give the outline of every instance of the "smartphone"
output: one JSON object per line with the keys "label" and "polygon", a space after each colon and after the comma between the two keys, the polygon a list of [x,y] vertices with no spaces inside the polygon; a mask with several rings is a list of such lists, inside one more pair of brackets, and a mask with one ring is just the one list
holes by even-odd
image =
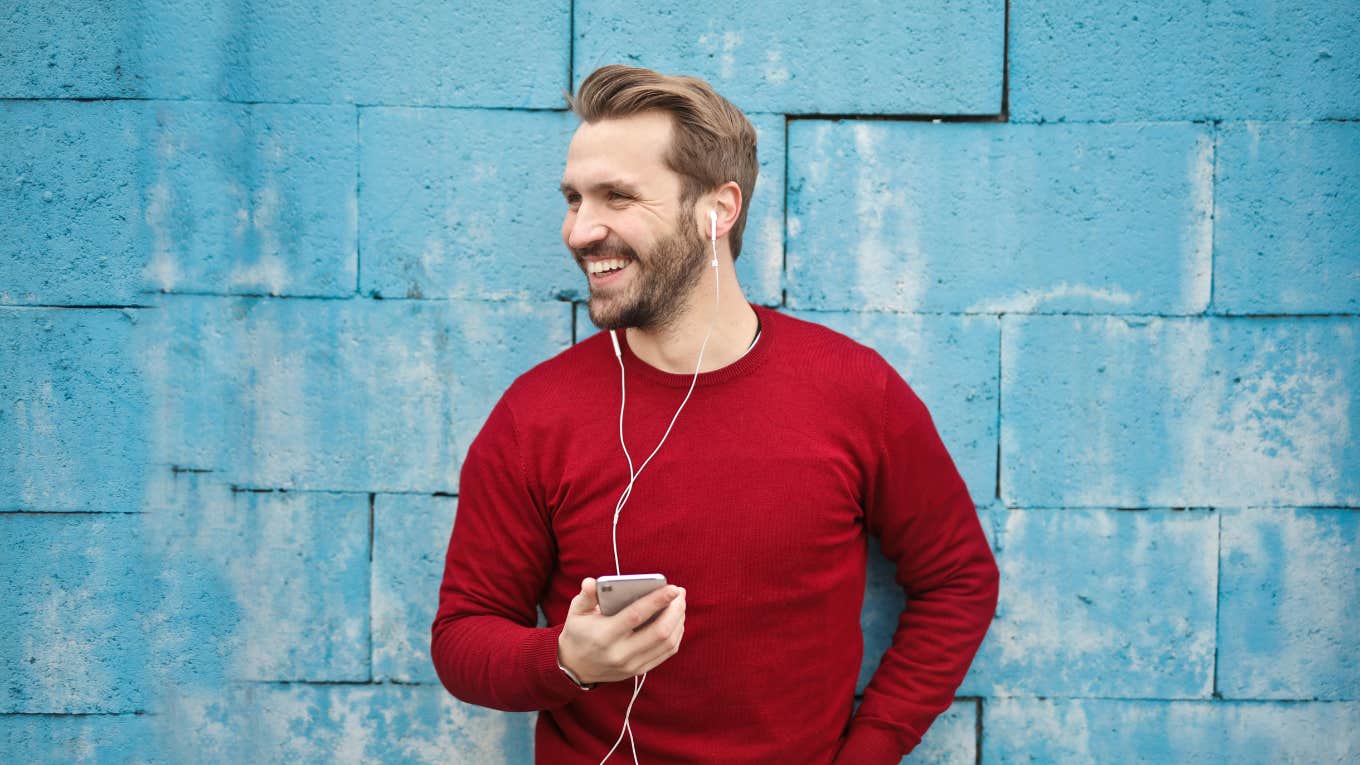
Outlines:
{"label": "smartphone", "polygon": [[601,612],[604,616],[611,616],[617,613],[639,598],[666,584],[666,578],[660,574],[640,574],[636,575],[606,575],[597,578],[597,594]]}

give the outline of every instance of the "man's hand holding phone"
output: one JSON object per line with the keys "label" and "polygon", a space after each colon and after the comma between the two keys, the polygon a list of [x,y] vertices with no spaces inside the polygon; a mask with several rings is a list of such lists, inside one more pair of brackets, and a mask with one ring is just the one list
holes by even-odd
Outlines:
{"label": "man's hand holding phone", "polygon": [[677,652],[683,635],[686,603],[684,588],[672,585],[663,586],[639,598],[612,616],[605,616],[600,609],[596,579],[588,577],[582,581],[581,591],[572,599],[559,641],[558,661],[586,684],[624,680],[645,673],[664,662]]}

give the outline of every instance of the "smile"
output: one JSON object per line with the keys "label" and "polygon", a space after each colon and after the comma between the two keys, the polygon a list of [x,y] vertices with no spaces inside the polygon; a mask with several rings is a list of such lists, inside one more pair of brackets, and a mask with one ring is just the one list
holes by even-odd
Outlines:
{"label": "smile", "polygon": [[607,284],[623,278],[624,274],[631,270],[632,260],[625,257],[609,257],[609,259],[592,261],[594,263],[586,263],[586,279],[590,279],[590,284]]}
{"label": "smile", "polygon": [[592,276],[623,269],[631,262],[627,259],[608,259],[586,263],[586,271]]}

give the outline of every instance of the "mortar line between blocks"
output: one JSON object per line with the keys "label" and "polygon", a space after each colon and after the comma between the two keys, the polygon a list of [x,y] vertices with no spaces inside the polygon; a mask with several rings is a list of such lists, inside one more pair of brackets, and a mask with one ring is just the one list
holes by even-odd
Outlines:
{"label": "mortar line between blocks", "polygon": [[[222,292],[191,290],[172,290],[170,291],[157,291],[153,293],[163,298],[170,299],[185,297],[214,297],[240,299],[275,300],[283,300],[296,301],[304,300],[315,301],[350,301],[355,300],[357,296],[353,293],[334,295],[284,294],[276,294],[253,292]],[[156,308],[161,308],[164,304],[153,304],[145,307]]]}
{"label": "mortar line between blocks", "polygon": [[158,713],[149,710],[139,709],[116,712],[103,712],[99,711],[83,712],[43,712],[17,711],[0,713],[0,718],[15,717],[39,717],[62,718],[109,717],[154,716]]}
{"label": "mortar line between blocks", "polygon": [[159,306],[152,304],[49,304],[39,303],[37,304],[0,304],[0,308],[7,309],[69,309],[112,310],[135,309],[153,309]]}
{"label": "mortar line between blocks", "polygon": [[[383,102],[238,99],[97,96],[77,97],[62,96],[58,97],[41,96],[37,97],[0,97],[0,103],[44,102],[54,103],[138,102],[246,106],[262,105],[379,108],[425,110],[544,112],[567,113],[565,106],[508,106],[494,103],[434,104],[422,102]],[[788,115],[793,119],[819,119],[962,122],[1012,122],[1007,114],[845,113],[823,113],[810,112]],[[1059,121],[1036,117],[1019,120],[1017,124],[1044,125],[1097,125],[1190,123],[1207,121],[1203,115],[1186,114],[1177,116],[1148,115],[1141,118],[1110,119],[1106,118],[1064,118]],[[1264,119],[1239,119],[1211,118],[1216,121],[1294,124],[1360,123],[1360,117],[1334,116],[1312,117],[1304,116],[1278,117]]]}
{"label": "mortar line between blocks", "polygon": [[983,719],[984,709],[984,699],[980,697],[975,700],[975,765],[982,765],[983,757],[984,723]]}
{"label": "mortar line between blocks", "polygon": [[48,510],[26,509],[0,509],[0,516],[28,515],[41,516],[92,516],[115,515],[130,515],[147,514],[148,511],[140,510]]}
{"label": "mortar line between blocks", "polygon": [[[954,123],[1001,123],[1009,121],[1007,115],[998,113],[961,114],[955,113],[831,113],[809,112],[785,115],[790,120],[864,121]],[[1189,120],[1177,120],[1174,122],[1185,122]]]}
{"label": "mortar line between blocks", "polygon": [[39,103],[62,104],[69,103],[134,102],[180,104],[201,104],[207,106],[310,106],[339,108],[343,107],[423,110],[496,111],[531,112],[553,112],[562,113],[569,111],[563,106],[508,106],[498,103],[451,103],[359,101],[350,100],[336,101],[277,100],[261,99],[219,99],[196,97],[177,98],[163,97],[127,97],[111,96],[63,97],[0,97],[0,103]]}
{"label": "mortar line between blocks", "polygon": [[1010,0],[1005,0],[1003,12],[1003,68],[1001,102],[1001,121],[1009,123],[1009,40]]}
{"label": "mortar line between blocks", "polygon": [[[1115,504],[1095,505],[1084,505],[1076,504],[1055,506],[1051,505],[1006,505],[1002,504],[1007,511],[1046,513],[1064,513],[1080,511],[1092,511],[1130,513],[1218,513],[1222,507],[1240,508],[1245,506],[1239,505],[1204,505],[1182,506],[1160,505],[1134,506],[1120,506]],[[1299,508],[1301,504],[1295,503],[1273,506],[1260,506],[1264,510]],[[1307,508],[1318,509],[1316,505],[1302,505]],[[1337,508],[1344,511],[1353,511],[1353,508]],[[1254,504],[1245,507],[1256,507]]]}

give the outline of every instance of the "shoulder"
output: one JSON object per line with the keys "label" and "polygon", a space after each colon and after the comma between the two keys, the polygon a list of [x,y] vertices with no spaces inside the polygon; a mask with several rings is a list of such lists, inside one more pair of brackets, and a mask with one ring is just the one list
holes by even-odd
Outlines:
{"label": "shoulder", "polygon": [[896,374],[891,365],[873,348],[834,328],[831,321],[823,323],[816,314],[804,313],[796,315],[767,308],[762,314],[762,319],[767,316],[777,323],[783,346],[811,371],[816,374],[853,384],[857,381],[881,391],[885,374]]}
{"label": "shoulder", "polygon": [[914,418],[920,415],[925,406],[902,375],[878,350],[851,336],[876,335],[864,315],[805,312],[796,315],[772,312],[788,342],[785,347],[791,349],[807,371],[834,386],[843,401],[854,399],[863,406],[881,414],[887,409],[902,411]]}

